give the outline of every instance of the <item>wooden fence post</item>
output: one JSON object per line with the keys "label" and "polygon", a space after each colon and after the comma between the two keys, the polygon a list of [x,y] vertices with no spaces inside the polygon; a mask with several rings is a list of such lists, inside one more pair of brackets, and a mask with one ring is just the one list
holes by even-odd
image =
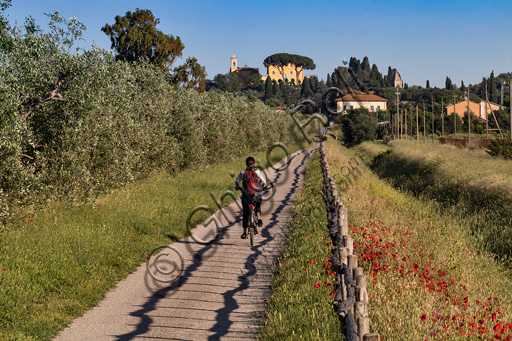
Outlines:
{"label": "wooden fence post", "polygon": [[354,269],[357,268],[358,262],[358,256],[353,254],[348,256],[348,267],[351,271],[351,275],[355,278],[353,275]]}
{"label": "wooden fence post", "polygon": [[354,250],[353,242],[353,238],[350,235],[346,234],[347,235],[343,235],[343,244],[348,250],[348,255],[352,255]]}
{"label": "wooden fence post", "polygon": [[380,335],[377,333],[368,333],[363,336],[363,341],[380,341]]}
{"label": "wooden fence post", "polygon": [[367,317],[359,317],[361,318],[357,319],[357,331],[359,338],[360,341],[363,341],[363,336],[368,333],[369,333],[369,318]]}

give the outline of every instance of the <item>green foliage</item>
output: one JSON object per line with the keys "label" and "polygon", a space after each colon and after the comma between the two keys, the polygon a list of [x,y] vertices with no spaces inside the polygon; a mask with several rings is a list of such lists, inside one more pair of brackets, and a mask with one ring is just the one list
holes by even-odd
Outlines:
{"label": "green foliage", "polygon": [[451,80],[447,75],[445,82],[445,89],[448,90],[452,90],[453,85]]}
{"label": "green foliage", "polygon": [[[7,34],[12,42],[10,49],[0,52],[0,145],[0,191],[0,215],[5,221],[11,214],[13,206],[45,202],[55,198],[66,197],[81,201],[138,178],[144,177],[154,170],[162,168],[170,172],[227,160],[238,155],[264,149],[270,142],[290,140],[286,129],[292,124],[286,113],[277,113],[258,101],[249,103],[246,99],[216,92],[200,93],[175,89],[161,69],[146,58],[136,63],[118,61],[108,52],[95,48],[76,56],[62,50],[79,34],[55,31],[49,32],[12,30]],[[56,24],[63,21],[54,17]]]}
{"label": "green foliage", "polygon": [[505,159],[512,159],[512,142],[506,140],[494,139],[496,140],[491,140],[491,144],[486,147],[486,152],[490,155],[498,157],[502,157]]}
{"label": "green foliage", "polygon": [[298,195],[294,208],[291,223],[291,229],[286,248],[282,255],[273,279],[272,295],[269,301],[265,314],[265,320],[258,339],[263,340],[293,340],[299,338],[310,340],[339,340],[343,338],[338,318],[332,307],[332,298],[330,294],[334,287],[333,280],[330,274],[326,273],[328,259],[326,257],[330,250],[328,236],[325,204],[322,198],[322,180],[318,151],[306,167],[305,182],[304,187]]}
{"label": "green foliage", "polygon": [[[1,231],[0,260],[0,340],[51,340],[61,330],[86,311],[96,306],[108,290],[138,267],[157,245],[167,245],[188,235],[188,231],[184,223],[192,209],[198,205],[215,205],[210,195],[210,190],[218,195],[235,186],[229,172],[242,168],[247,154],[228,162],[215,165],[207,165],[205,169],[191,169],[171,175],[163,171],[156,172],[146,179],[129,184],[107,195],[100,196],[93,202],[76,206],[58,202],[53,203],[35,213],[29,208],[22,211],[14,229]],[[274,163],[285,157],[284,152],[278,148],[270,155]],[[265,152],[255,153],[250,154],[266,163],[262,166],[267,168]],[[298,148],[289,144],[289,152],[293,153]],[[227,204],[232,200],[228,197],[223,203]]]}
{"label": "green foliage", "polygon": [[231,72],[226,74],[219,74],[214,77],[212,87],[217,89],[221,91],[229,92],[233,93],[241,90],[243,84],[239,74],[235,72]]}
{"label": "green foliage", "polygon": [[110,37],[112,43],[111,48],[117,51],[116,60],[138,61],[145,57],[151,62],[167,72],[174,62],[177,57],[181,57],[184,46],[180,38],[165,34],[156,28],[160,21],[158,18],[155,18],[150,10],[141,10],[137,8],[135,12],[126,11],[125,16],[116,16],[114,25],[107,24],[101,29],[105,34]]}
{"label": "green foliage", "polygon": [[265,99],[269,99],[273,97],[273,85],[270,77],[267,77],[265,83]]}
{"label": "green foliage", "polygon": [[360,108],[353,110],[343,117],[342,126],[344,142],[349,146],[357,145],[363,142],[363,141],[374,140],[376,136],[377,124],[377,119],[375,114],[371,113],[365,108]]}
{"label": "green foliage", "polygon": [[[423,198],[436,201],[441,211],[448,212],[459,217],[470,234],[475,236],[478,243],[484,250],[502,257],[510,257],[512,241],[510,234],[510,222],[512,218],[512,198],[510,194],[510,161],[491,158],[484,152],[479,150],[465,150],[461,145],[456,149],[441,145],[418,145],[414,143],[402,143],[393,145],[393,149],[387,153],[375,157],[370,164],[373,171],[396,187]],[[497,153],[502,153],[503,147],[499,141],[494,147]],[[362,144],[358,149],[367,149],[369,144]],[[508,146],[510,154],[512,148]]]}
{"label": "green foliage", "polygon": [[313,94],[313,90],[311,89],[311,85],[309,79],[310,78],[305,78],[301,89],[301,97],[306,98],[310,98]]}
{"label": "green foliage", "polygon": [[205,67],[201,66],[197,61],[196,57],[189,57],[184,64],[174,69],[174,78],[173,82],[185,88],[190,89],[195,89],[200,91],[204,91],[206,87],[205,80],[206,74]]}

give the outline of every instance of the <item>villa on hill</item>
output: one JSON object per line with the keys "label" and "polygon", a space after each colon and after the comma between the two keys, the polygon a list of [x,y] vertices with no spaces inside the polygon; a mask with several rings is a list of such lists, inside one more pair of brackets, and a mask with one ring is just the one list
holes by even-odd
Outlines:
{"label": "villa on hill", "polygon": [[[237,62],[237,58],[234,53],[230,59],[230,72],[235,72],[239,74],[243,80],[247,82],[252,74],[258,72],[259,74],[259,68],[249,67],[246,65],[243,67],[238,67]],[[300,71],[297,78],[297,75],[294,64],[289,63],[288,65],[284,66],[283,71],[284,75],[284,79],[291,83],[293,79],[294,84],[302,84],[305,78],[313,77],[310,75],[304,75],[303,70]],[[277,67],[271,65],[267,67],[267,74],[261,76],[261,80],[265,82],[268,77],[273,81],[279,82],[279,80],[283,80],[283,76]]]}
{"label": "villa on hill", "polygon": [[388,100],[374,94],[371,90],[369,94],[349,94],[337,99],[336,98],[337,106],[337,113],[347,113],[345,111],[360,108],[365,108],[372,112],[376,112],[380,110],[387,110],[387,104]]}

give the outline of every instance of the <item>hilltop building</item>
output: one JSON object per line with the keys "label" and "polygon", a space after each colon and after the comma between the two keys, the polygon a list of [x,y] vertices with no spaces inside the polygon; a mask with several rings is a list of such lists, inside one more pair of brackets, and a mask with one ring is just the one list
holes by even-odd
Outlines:
{"label": "hilltop building", "polygon": [[271,65],[267,67],[267,74],[262,76],[262,80],[265,81],[268,76],[270,79],[279,82],[279,80],[283,80],[283,78],[289,82],[293,79],[295,84],[302,84],[305,77],[302,69],[300,71],[297,79],[297,75],[294,64],[289,63],[288,65],[284,66],[282,75],[280,71],[277,67]]}
{"label": "hilltop building", "polygon": [[245,83],[248,83],[251,75],[255,73],[259,73],[259,68],[248,67],[246,64],[244,67],[238,67],[237,62],[237,58],[235,54],[233,54],[233,55],[230,59],[230,72],[235,72],[239,74],[242,79]]}
{"label": "hilltop building", "polygon": [[[283,75],[277,67],[271,66],[267,67],[267,74],[261,76],[262,81],[266,81],[269,76],[271,80],[279,81],[284,79],[283,78],[289,82],[293,79],[295,84],[302,84],[305,78],[313,77],[309,75],[305,76],[302,69],[297,76],[294,64],[290,63],[283,68]],[[237,62],[237,58],[234,53],[230,60],[230,72],[235,72],[239,73],[242,78],[248,83],[249,78],[253,73],[258,72],[259,74],[259,68],[248,67],[246,64],[244,67],[238,67]]]}
{"label": "hilltop building", "polygon": [[[481,101],[480,103],[472,102],[474,101],[469,101],[469,108],[472,113],[478,117],[482,119],[487,120],[487,116],[491,114],[491,111],[497,111],[504,108],[504,107],[494,103],[488,102],[487,105],[487,114],[485,108],[485,101]],[[468,101],[464,100],[455,104],[455,106],[451,105],[446,107],[446,111],[447,115],[451,115],[455,111],[459,117],[463,118],[465,113],[468,111]]]}
{"label": "hilltop building", "polygon": [[365,108],[372,112],[376,112],[380,110],[387,110],[387,104],[388,100],[379,96],[373,94],[373,90],[368,94],[349,94],[337,99],[336,98],[337,106],[337,113],[344,113],[349,110],[360,108]]}

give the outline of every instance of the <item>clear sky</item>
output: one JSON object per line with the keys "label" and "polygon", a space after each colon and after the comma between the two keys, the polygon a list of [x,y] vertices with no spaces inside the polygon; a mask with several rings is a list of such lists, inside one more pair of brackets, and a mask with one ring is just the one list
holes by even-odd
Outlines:
{"label": "clear sky", "polygon": [[385,76],[388,66],[397,68],[406,83],[424,86],[427,78],[432,86],[444,87],[446,76],[459,86],[462,79],[466,85],[479,82],[493,70],[496,74],[512,71],[512,0],[361,0],[315,1],[292,0],[280,1],[200,1],[148,0],[144,1],[120,0],[75,0],[14,0],[7,12],[10,22],[23,23],[25,17],[31,15],[42,28],[47,29],[48,18],[42,13],[57,10],[64,18],[76,17],[88,27],[84,37],[88,48],[94,42],[97,46],[110,50],[110,39],[99,29],[107,23],[113,25],[115,16],[139,9],[149,9],[160,21],[158,28],[165,33],[180,37],[185,46],[183,57],[194,56],[205,68],[211,80],[216,74],[229,72],[229,60],[233,53],[237,54],[239,66],[259,67],[262,74],[267,73],[262,61],[270,54],[284,52],[308,56],[314,60],[317,68],[304,73],[317,75],[322,79],[344,60],[354,56],[361,60],[366,56]]}

